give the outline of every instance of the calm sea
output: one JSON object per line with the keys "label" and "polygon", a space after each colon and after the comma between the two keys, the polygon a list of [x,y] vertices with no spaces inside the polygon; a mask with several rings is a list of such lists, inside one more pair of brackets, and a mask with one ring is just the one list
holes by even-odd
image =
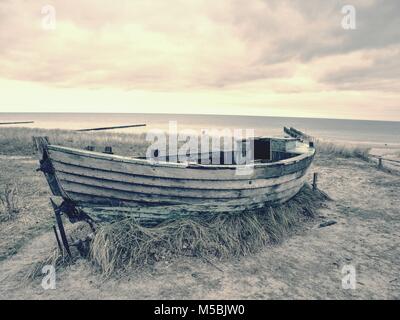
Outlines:
{"label": "calm sea", "polygon": [[277,135],[281,133],[283,126],[292,126],[310,135],[328,140],[342,141],[351,143],[362,143],[378,145],[392,145],[398,147],[400,143],[400,122],[352,120],[323,119],[309,118],[272,117],[250,116],[210,115],[159,114],[117,114],[111,113],[107,114],[101,113],[96,114],[82,113],[0,113],[0,122],[13,121],[26,121],[31,120],[36,123],[19,126],[42,128],[76,129],[146,123],[146,127],[119,130],[123,132],[145,132],[155,128],[167,130],[169,121],[177,121],[178,130],[189,129],[199,130],[204,129],[221,129],[225,128],[234,129],[254,129],[257,135]]}

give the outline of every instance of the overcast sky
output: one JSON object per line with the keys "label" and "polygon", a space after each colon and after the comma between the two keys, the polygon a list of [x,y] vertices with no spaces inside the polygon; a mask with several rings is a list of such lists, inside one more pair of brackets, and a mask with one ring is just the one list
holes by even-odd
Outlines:
{"label": "overcast sky", "polygon": [[[0,0],[0,112],[66,112],[153,112],[230,114],[400,120],[400,1],[396,0],[286,0],[125,0],[46,1],[26,0]],[[345,30],[342,26],[342,8],[347,3],[356,8],[356,30]],[[52,28],[50,11],[41,8],[47,4],[55,8],[55,29]]]}

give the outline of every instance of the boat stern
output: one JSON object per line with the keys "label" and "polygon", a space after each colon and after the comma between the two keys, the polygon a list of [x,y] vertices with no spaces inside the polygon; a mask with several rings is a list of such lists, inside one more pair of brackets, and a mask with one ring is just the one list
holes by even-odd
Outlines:
{"label": "boat stern", "polygon": [[64,196],[60,186],[55,174],[55,171],[48,153],[48,149],[47,148],[50,143],[48,137],[33,137],[34,146],[38,153],[40,167],[36,170],[42,171],[45,176],[53,195],[56,196]]}

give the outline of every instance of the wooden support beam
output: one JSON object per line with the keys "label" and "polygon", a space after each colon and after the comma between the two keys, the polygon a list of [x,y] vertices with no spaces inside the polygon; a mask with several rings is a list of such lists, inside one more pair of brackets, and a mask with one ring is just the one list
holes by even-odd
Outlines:
{"label": "wooden support beam", "polygon": [[61,253],[63,252],[63,248],[61,244],[61,243],[57,229],[55,225],[53,225],[53,229],[55,236],[60,252]]}
{"label": "wooden support beam", "polygon": [[61,241],[69,257],[73,257],[72,256],[67,238],[63,224],[61,214],[62,214],[61,210],[51,198],[50,200],[51,204],[53,208],[55,215],[59,233],[60,233]]}
{"label": "wooden support beam", "polygon": [[49,139],[47,136],[41,136],[43,137],[37,136],[32,136],[32,139],[35,150],[39,152],[39,156],[41,159],[44,150],[47,146],[48,145],[50,144]]}

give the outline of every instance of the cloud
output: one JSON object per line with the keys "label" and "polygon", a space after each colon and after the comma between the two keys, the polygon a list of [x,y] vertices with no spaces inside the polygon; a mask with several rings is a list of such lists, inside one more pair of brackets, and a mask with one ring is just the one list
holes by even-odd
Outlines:
{"label": "cloud", "polygon": [[178,0],[170,1],[118,0],[111,2],[107,0],[68,1],[55,0],[48,2],[56,8],[57,26],[55,31],[46,31],[41,28],[41,3],[35,1],[5,0],[0,3],[0,68],[1,78],[42,83],[50,86],[78,88],[122,88],[126,90],[199,90],[238,87],[260,89],[260,83],[268,86],[265,90],[280,93],[290,93],[329,90],[398,90],[399,75],[398,48],[400,37],[400,1],[353,0],[352,4],[357,8],[357,30],[343,30],[341,26],[341,9],[346,1],[256,0],[246,2],[235,0]]}
{"label": "cloud", "polygon": [[355,52],[355,53],[330,57],[318,63],[319,66],[326,65],[334,66],[320,73],[319,77],[319,81],[340,90],[356,90],[363,91],[367,90],[400,92],[400,45],[381,49],[373,49]]}

